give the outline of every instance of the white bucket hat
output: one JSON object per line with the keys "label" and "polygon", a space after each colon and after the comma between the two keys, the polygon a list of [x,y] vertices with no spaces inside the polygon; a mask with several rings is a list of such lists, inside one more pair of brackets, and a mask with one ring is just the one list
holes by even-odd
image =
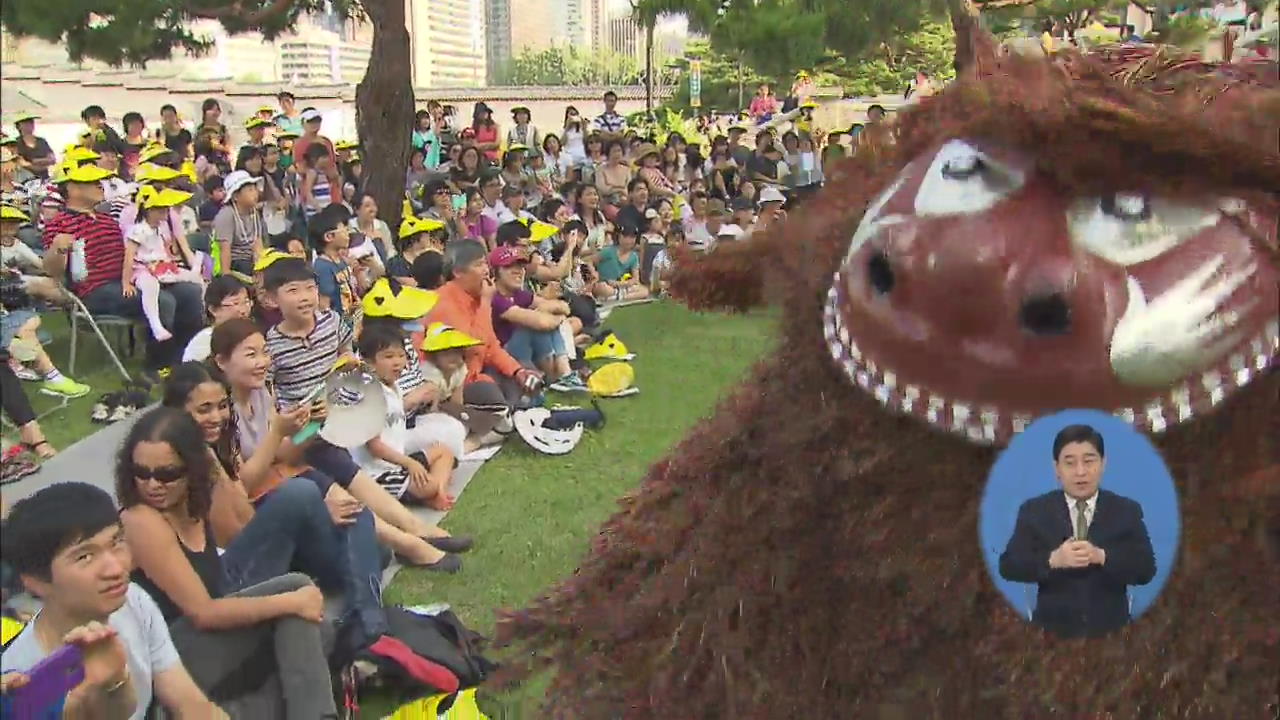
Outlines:
{"label": "white bucket hat", "polygon": [[235,193],[244,186],[253,183],[258,185],[261,190],[263,183],[263,179],[254,177],[244,170],[236,170],[227,175],[224,180],[223,185],[226,195],[224,202],[230,202]]}

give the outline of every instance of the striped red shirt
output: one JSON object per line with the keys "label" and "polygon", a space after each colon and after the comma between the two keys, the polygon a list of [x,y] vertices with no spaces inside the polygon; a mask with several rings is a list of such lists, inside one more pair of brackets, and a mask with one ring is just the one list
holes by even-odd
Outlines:
{"label": "striped red shirt", "polygon": [[85,258],[89,273],[83,282],[76,284],[71,282],[68,269],[68,285],[76,295],[82,298],[108,282],[121,282],[125,247],[121,229],[117,221],[106,213],[85,213],[69,210],[64,210],[47,222],[43,234],[43,240],[46,251],[50,248],[56,236],[64,233],[85,241]]}

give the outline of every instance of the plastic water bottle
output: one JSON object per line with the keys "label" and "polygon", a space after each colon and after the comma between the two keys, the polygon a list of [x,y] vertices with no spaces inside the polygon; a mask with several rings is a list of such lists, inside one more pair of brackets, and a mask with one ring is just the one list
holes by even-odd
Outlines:
{"label": "plastic water bottle", "polygon": [[77,238],[73,241],[70,259],[70,273],[72,281],[77,284],[82,282],[87,279],[88,273],[87,261],[85,254],[85,241],[81,238]]}

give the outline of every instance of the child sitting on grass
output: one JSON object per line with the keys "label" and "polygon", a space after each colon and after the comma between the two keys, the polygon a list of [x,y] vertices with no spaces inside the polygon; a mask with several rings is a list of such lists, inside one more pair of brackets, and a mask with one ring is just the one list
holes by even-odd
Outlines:
{"label": "child sitting on grass", "polygon": [[502,436],[473,421],[473,416],[464,409],[463,390],[468,371],[465,360],[465,353],[468,348],[480,346],[483,342],[443,323],[435,322],[427,328],[421,344],[422,351],[420,369],[428,384],[434,386],[436,398],[432,408],[460,419],[466,426],[467,434],[464,445],[464,455],[484,446],[501,442]]}
{"label": "child sitting on grass", "polygon": [[[183,282],[195,284],[203,288],[204,281],[199,271],[191,269],[201,267],[183,236],[176,237],[177,249],[184,257],[175,258],[164,235],[160,230],[161,224],[168,221],[171,209],[188,201],[191,197],[191,193],[166,188],[160,191],[152,186],[144,186],[138,193],[137,200],[141,221],[133,224],[126,234],[122,276],[124,280],[123,295],[127,298],[140,293],[143,311],[154,338],[158,341],[168,341],[173,335],[163,326],[159,309],[160,285]],[[179,260],[185,261],[186,268],[179,264]]]}
{"label": "child sitting on grass", "polygon": [[405,350],[403,333],[392,325],[376,324],[363,329],[359,342],[361,356],[381,382],[387,406],[386,422],[380,435],[351,451],[353,460],[390,494],[398,499],[422,501],[436,510],[449,510],[456,500],[448,491],[456,459],[462,452],[466,431],[458,420],[442,414],[420,417],[413,428],[407,427],[405,401],[397,383],[409,360]]}
{"label": "child sitting on grass", "polygon": [[666,295],[670,282],[670,277],[674,268],[673,257],[679,247],[685,243],[685,233],[680,227],[673,225],[667,232],[665,240],[665,247],[657,253],[653,260],[650,276],[649,289],[653,296],[662,297]]}
{"label": "child sitting on grass", "polygon": [[639,232],[637,228],[623,223],[616,230],[616,244],[604,247],[593,259],[596,272],[599,279],[593,289],[594,296],[600,300],[628,301],[646,299],[649,295],[649,289],[639,282],[640,257],[637,248]]}

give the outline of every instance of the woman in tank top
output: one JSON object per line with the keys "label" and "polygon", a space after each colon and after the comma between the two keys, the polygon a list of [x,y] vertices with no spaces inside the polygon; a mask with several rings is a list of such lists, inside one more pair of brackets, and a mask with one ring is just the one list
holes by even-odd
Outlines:
{"label": "woman in tank top", "polygon": [[[333,561],[320,558],[321,553],[341,555],[333,541],[324,549],[318,541],[328,516],[302,503],[302,494],[319,492],[307,480],[277,491],[220,554],[210,518],[217,464],[198,425],[184,410],[160,407],[144,415],[131,430],[116,461],[116,493],[122,507],[121,519],[136,568],[132,579],[151,594],[169,623],[173,643],[198,686],[221,706],[242,702],[285,709],[279,716],[291,719],[329,717],[335,710],[331,693],[315,691],[328,685],[328,662],[320,629],[325,616],[323,594],[304,574],[286,574],[295,555],[310,554],[316,568],[329,568],[321,582],[341,586]],[[279,683],[263,683],[264,672],[276,675]],[[275,652],[262,653],[264,645]]]}

